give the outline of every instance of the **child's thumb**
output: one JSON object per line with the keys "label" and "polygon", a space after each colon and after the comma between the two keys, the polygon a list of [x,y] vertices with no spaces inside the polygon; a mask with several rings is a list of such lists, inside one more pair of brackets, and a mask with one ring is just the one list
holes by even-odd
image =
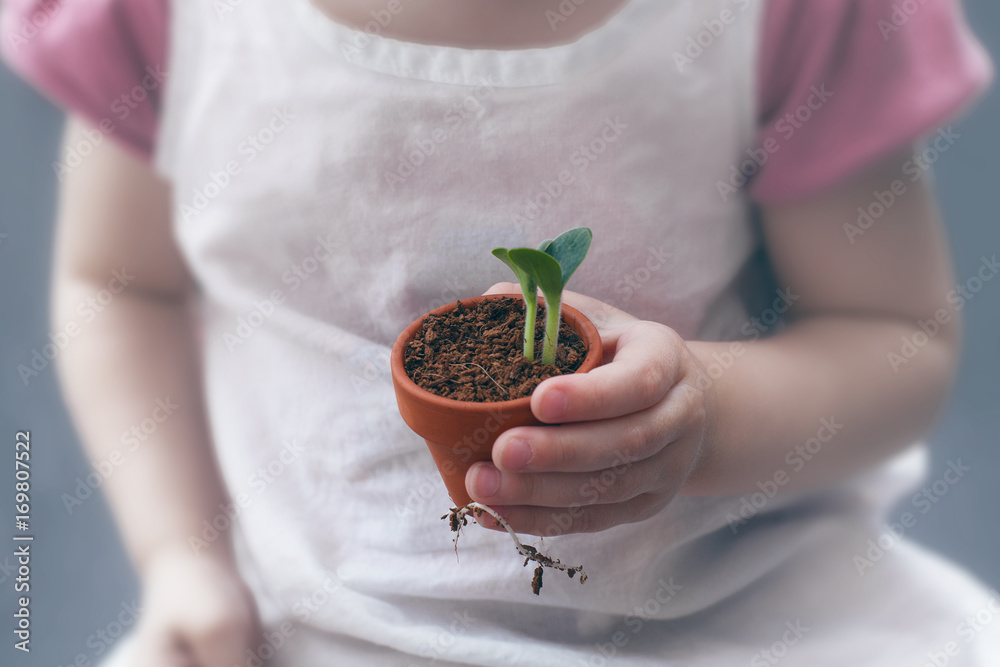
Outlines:
{"label": "child's thumb", "polygon": [[490,287],[483,295],[521,295],[521,288],[517,283],[507,282],[499,282]]}
{"label": "child's thumb", "polygon": [[564,291],[562,297],[563,304],[579,310],[597,327],[605,346],[615,345],[620,335],[632,324],[640,319],[611,305],[594,298],[570,291]]}

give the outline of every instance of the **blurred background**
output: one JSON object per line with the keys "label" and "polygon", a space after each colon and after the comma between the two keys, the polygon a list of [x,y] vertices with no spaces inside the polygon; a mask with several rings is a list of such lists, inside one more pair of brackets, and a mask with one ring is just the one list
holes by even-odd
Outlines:
{"label": "blurred background", "polygon": [[[61,401],[55,373],[48,367],[25,388],[15,369],[48,341],[47,303],[56,185],[52,164],[60,140],[62,114],[0,65],[0,424],[0,470],[0,562],[0,613],[4,619],[0,663],[57,666],[95,664],[123,629],[128,631],[139,591],[100,492],[68,510],[64,500],[91,471]],[[931,440],[933,460],[929,480],[938,479],[952,461],[972,468],[959,483],[948,488],[907,534],[956,561],[991,586],[1000,589],[1000,530],[995,509],[1000,506],[1000,484],[994,477],[1000,465],[1000,280],[987,283],[965,309],[966,337],[960,376],[948,409]],[[947,218],[957,274],[963,281],[974,275],[984,257],[1000,254],[1000,214],[998,210],[1000,141],[1000,87],[995,86],[988,97],[954,128],[963,138],[936,163],[939,196]],[[33,651],[29,657],[12,649],[13,580],[16,576],[12,542],[13,444],[16,430],[32,430],[32,530],[36,537],[32,574]],[[993,0],[965,0],[971,24],[995,59],[1000,55],[1000,4]]]}

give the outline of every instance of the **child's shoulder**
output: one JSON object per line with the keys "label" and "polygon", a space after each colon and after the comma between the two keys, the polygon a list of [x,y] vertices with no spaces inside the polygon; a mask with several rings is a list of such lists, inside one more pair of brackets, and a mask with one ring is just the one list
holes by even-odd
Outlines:
{"label": "child's shoulder", "polygon": [[[757,155],[767,147],[767,164],[759,166],[752,193],[760,202],[773,203],[806,197],[827,187],[908,144],[960,111],[988,82],[991,70],[988,58],[965,24],[960,0],[767,0],[760,31],[757,98],[759,134]],[[152,155],[167,66],[170,0],[7,0],[2,7],[2,52],[13,69],[63,107],[73,111],[147,159]],[[755,0],[730,0],[735,13]]]}
{"label": "child's shoulder", "polygon": [[81,116],[143,157],[151,156],[167,67],[169,0],[6,0],[0,8],[0,32],[4,59],[13,70],[61,106]]}
{"label": "child's shoulder", "polygon": [[762,167],[752,189],[756,199],[765,203],[778,203],[805,198],[832,186],[913,143],[963,110],[988,85],[992,72],[991,60],[968,28],[960,0],[839,0],[830,2],[810,0],[769,0],[764,21],[758,67],[759,147],[766,149],[768,163]]}

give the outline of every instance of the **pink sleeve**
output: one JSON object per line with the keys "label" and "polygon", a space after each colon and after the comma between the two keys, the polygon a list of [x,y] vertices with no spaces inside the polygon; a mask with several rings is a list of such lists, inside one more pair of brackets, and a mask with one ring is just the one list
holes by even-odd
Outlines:
{"label": "pink sleeve", "polygon": [[146,160],[150,160],[154,151],[159,108],[166,72],[168,13],[168,0],[5,0],[0,23],[3,56],[11,68],[60,105],[87,120]]}
{"label": "pink sleeve", "polygon": [[763,148],[769,155],[751,185],[751,195],[760,203],[775,204],[800,200],[838,184],[928,134],[966,108],[989,83],[993,71],[988,56],[969,31],[958,0],[769,0],[759,67],[759,110],[760,126],[757,156]]}

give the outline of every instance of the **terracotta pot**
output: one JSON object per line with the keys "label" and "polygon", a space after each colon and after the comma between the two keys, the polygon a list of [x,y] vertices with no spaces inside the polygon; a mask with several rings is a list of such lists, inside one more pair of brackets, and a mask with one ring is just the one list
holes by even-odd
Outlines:
{"label": "terracotta pot", "polygon": [[[508,401],[481,403],[460,401],[439,396],[421,388],[412,381],[404,370],[404,350],[419,330],[425,317],[447,313],[457,308],[457,301],[429,312],[415,321],[402,332],[394,344],[391,355],[391,372],[398,408],[405,423],[425,440],[452,499],[458,508],[471,502],[465,486],[466,473],[474,462],[491,460],[492,447],[499,435],[510,428],[527,425],[541,425],[530,410],[530,396]],[[577,373],[590,371],[602,364],[603,354],[601,341],[596,327],[577,309],[563,305],[562,317],[583,339],[588,352]],[[485,299],[520,295],[492,295],[462,299],[462,306],[470,308]]]}

